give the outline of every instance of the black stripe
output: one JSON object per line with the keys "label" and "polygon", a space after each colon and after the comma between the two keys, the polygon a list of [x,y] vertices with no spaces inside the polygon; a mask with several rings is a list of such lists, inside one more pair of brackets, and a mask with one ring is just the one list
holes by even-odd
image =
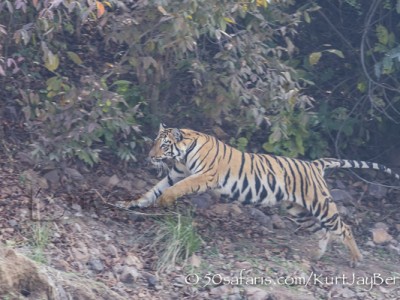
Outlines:
{"label": "black stripe", "polygon": [[250,204],[251,202],[252,197],[252,193],[251,189],[250,189],[246,196],[244,201],[243,204]]}
{"label": "black stripe", "polygon": [[259,164],[258,164],[261,168],[262,169],[262,173],[266,175],[267,173],[266,169],[264,167],[262,160],[265,159],[263,156],[259,155],[257,155],[259,162]]}
{"label": "black stripe", "polygon": [[227,148],[225,143],[221,143],[223,144],[223,150],[224,148],[223,153],[222,159],[223,158],[224,159],[226,154],[226,150]]}
{"label": "black stripe", "polygon": [[232,196],[233,199],[236,200],[238,199],[240,194],[239,190],[237,190]]}
{"label": "black stripe", "polygon": [[192,170],[196,163],[197,163],[198,159],[196,159],[196,161],[195,159],[189,168],[189,170]]}
{"label": "black stripe", "polygon": [[[200,150],[209,142],[210,137],[206,135],[202,135],[206,138],[206,140],[199,148],[196,152],[196,153],[193,154],[193,157],[197,155]],[[197,138],[196,141],[197,143]]]}
{"label": "black stripe", "polygon": [[324,221],[325,225],[327,223],[331,224],[338,219],[339,215],[338,213],[335,213],[332,217]]}
{"label": "black stripe", "polygon": [[255,174],[255,192],[257,196],[258,194],[261,186],[261,182],[258,174]]}
{"label": "black stripe", "polygon": [[230,153],[227,163],[229,164],[231,160],[232,156],[233,148],[232,147],[228,147],[230,148]]}
{"label": "black stripe", "polygon": [[284,196],[284,194],[282,192],[281,188],[279,187],[277,192],[276,194],[276,198],[278,202],[282,200],[283,200]]}
{"label": "black stripe", "polygon": [[195,139],[187,150],[185,155],[184,158],[185,163],[187,160],[187,158],[190,152],[194,149],[197,144],[197,139]]}
{"label": "black stripe", "polygon": [[248,180],[246,175],[245,173],[244,178],[241,192],[243,193],[246,189],[248,186]]}
{"label": "black stripe", "polygon": [[173,170],[175,172],[179,174],[183,174],[184,172],[178,169],[176,165],[174,165]]}
{"label": "black stripe", "polygon": [[209,165],[210,165],[211,168],[214,164],[215,162],[215,161],[219,154],[220,145],[218,145],[218,141],[215,139],[216,147],[216,153],[214,157],[211,161]]}
{"label": "black stripe", "polygon": [[317,201],[316,210],[313,210],[313,215],[317,217],[320,215],[321,211],[321,204],[318,202]]}
{"label": "black stripe", "polygon": [[156,198],[157,198],[161,195],[161,191],[157,189],[158,190],[154,190],[153,192]]}
{"label": "black stripe", "polygon": [[260,195],[260,199],[261,201],[263,200],[267,197],[268,193],[264,185],[262,188],[262,190]]}
{"label": "black stripe", "polygon": [[245,164],[245,154],[246,153],[242,152],[241,161],[240,170],[239,168],[238,178],[242,178],[241,177],[243,171],[243,168]]}
{"label": "black stripe", "polygon": [[[214,149],[214,142],[213,144],[207,152],[205,156],[202,157],[202,159],[196,167],[196,168],[200,166],[208,156],[213,149]],[[201,170],[196,171],[196,173],[199,172],[204,169],[207,164],[205,164],[202,168]],[[214,158],[215,160],[215,157]]]}
{"label": "black stripe", "polygon": [[294,164],[298,174],[299,180],[300,178],[299,186],[301,194],[301,198],[305,198],[305,194],[304,187],[305,189],[304,177],[307,177],[307,174],[301,171],[299,165],[301,165],[301,161],[295,160],[293,160],[293,164]]}
{"label": "black stripe", "polygon": [[274,193],[275,191],[276,183],[276,179],[274,175],[272,173],[268,173],[267,177],[268,181],[268,184],[270,188]]}
{"label": "black stripe", "polygon": [[172,179],[168,173],[168,175],[167,177],[168,183],[171,187],[174,183]]}
{"label": "black stripe", "polygon": [[235,193],[234,192],[236,189],[237,185],[237,181],[236,180],[231,189],[231,193]]}
{"label": "black stripe", "polygon": [[227,184],[227,182],[230,176],[230,170],[231,172],[230,168],[225,176],[224,180],[222,184],[222,188],[223,187]]}

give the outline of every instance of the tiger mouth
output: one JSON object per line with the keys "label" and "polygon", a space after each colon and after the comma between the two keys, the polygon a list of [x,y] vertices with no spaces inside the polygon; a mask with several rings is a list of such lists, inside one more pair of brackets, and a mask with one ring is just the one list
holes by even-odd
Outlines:
{"label": "tiger mouth", "polygon": [[159,164],[162,163],[165,158],[166,157],[155,157],[151,158],[151,163],[155,164]]}

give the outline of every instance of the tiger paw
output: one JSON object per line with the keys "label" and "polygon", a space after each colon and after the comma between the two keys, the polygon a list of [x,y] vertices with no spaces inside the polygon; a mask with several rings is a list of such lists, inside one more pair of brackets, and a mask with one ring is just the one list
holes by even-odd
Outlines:
{"label": "tiger paw", "polygon": [[129,204],[128,204],[126,208],[129,210],[136,210],[134,209],[140,208],[140,205],[138,201],[136,200],[131,201]]}
{"label": "tiger paw", "polygon": [[163,193],[158,199],[158,204],[161,206],[165,207],[170,206],[174,203],[176,199],[177,198],[172,195],[167,194],[169,193]]}
{"label": "tiger paw", "polygon": [[136,199],[130,201],[124,205],[124,208],[130,210],[134,210],[138,208],[141,208],[149,206],[149,200],[145,198],[140,196],[141,195],[138,195],[135,197]]}

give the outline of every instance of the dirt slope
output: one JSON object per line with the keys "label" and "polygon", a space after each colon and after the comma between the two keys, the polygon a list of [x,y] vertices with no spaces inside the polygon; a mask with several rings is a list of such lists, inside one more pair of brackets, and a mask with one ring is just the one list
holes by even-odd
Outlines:
{"label": "dirt slope", "polygon": [[[207,194],[184,199],[175,207],[168,210],[153,208],[141,211],[147,215],[128,212],[107,206],[103,201],[115,202],[128,199],[132,195],[142,193],[158,180],[144,169],[125,169],[121,166],[106,166],[95,170],[71,169],[66,173],[52,170],[38,171],[4,158],[0,168],[0,294],[3,299],[329,299],[400,299],[400,230],[399,191],[372,186],[348,176],[331,176],[330,184],[347,222],[351,224],[365,260],[356,270],[348,266],[349,254],[340,243],[334,243],[321,261],[313,262],[311,254],[316,245],[314,237],[306,232],[296,231],[296,227],[280,208],[261,210],[236,204],[220,203]],[[159,213],[176,216],[176,212],[193,217],[193,224],[202,239],[200,247],[189,260],[162,271],[157,270],[164,248],[152,247],[162,218]],[[385,176],[372,180],[389,182]]]}

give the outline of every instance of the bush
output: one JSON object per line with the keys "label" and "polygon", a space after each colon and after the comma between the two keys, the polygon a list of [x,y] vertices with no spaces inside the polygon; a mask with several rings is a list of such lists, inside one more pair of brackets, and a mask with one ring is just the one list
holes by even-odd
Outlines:
{"label": "bush", "polygon": [[42,157],[57,161],[76,157],[90,165],[98,162],[100,152],[104,145],[121,159],[126,161],[135,160],[136,141],[140,134],[137,118],[141,116],[139,105],[130,108],[122,96],[108,90],[106,85],[93,77],[87,76],[82,78],[80,87],[74,86],[64,78],[56,76],[47,79],[47,95],[42,95],[21,91],[23,109],[28,126],[32,131],[35,137],[33,141],[33,156]]}

